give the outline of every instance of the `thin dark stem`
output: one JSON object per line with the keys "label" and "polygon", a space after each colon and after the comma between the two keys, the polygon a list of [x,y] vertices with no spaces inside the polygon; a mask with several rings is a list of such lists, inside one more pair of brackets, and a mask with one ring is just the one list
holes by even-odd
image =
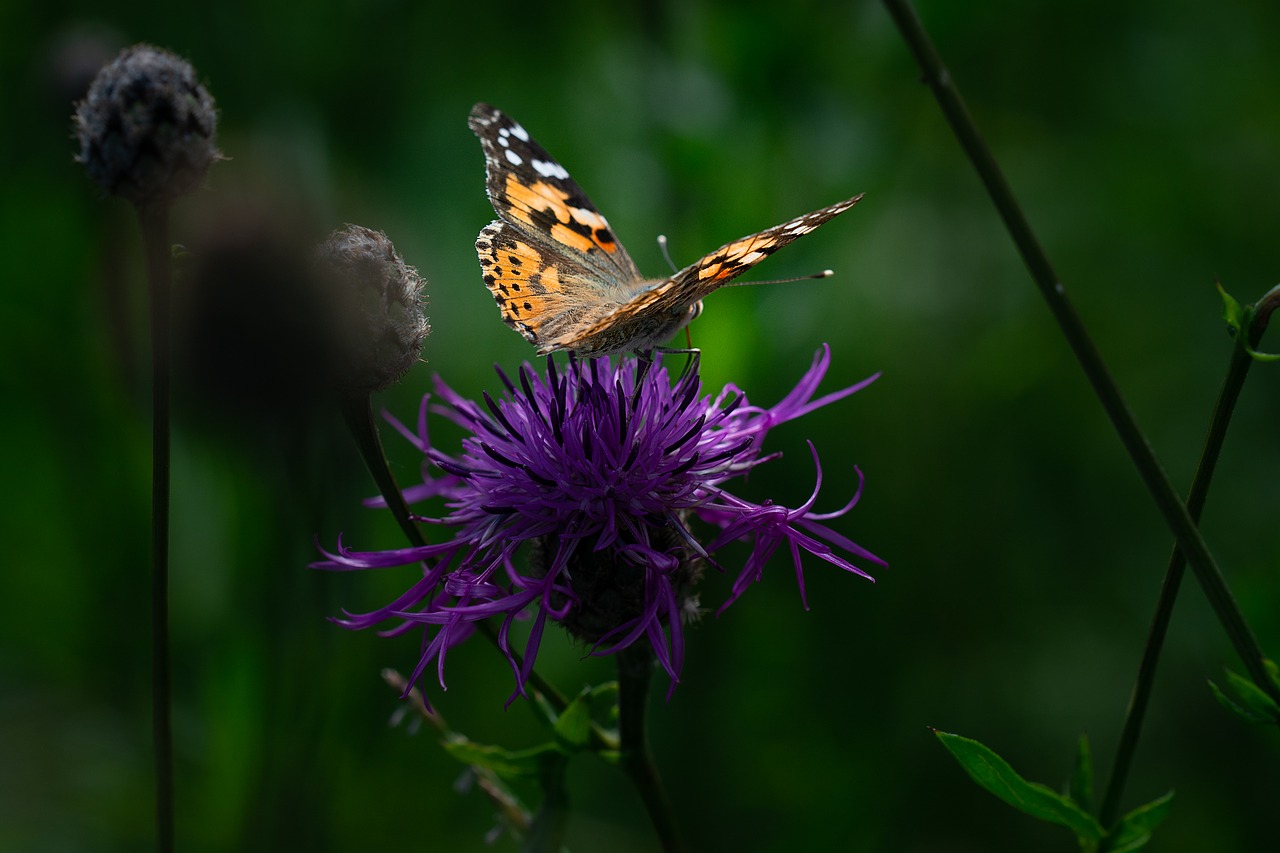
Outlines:
{"label": "thin dark stem", "polygon": [[1138,472],[1191,566],[1207,598],[1255,683],[1279,702],[1280,692],[1268,679],[1262,650],[1194,523],[1132,415],[1017,202],[991,152],[981,136],[938,53],[907,0],[883,0],[886,7],[914,55],[947,120],[980,177],[1031,274],[1079,362]]}
{"label": "thin dark stem", "polygon": [[[1152,691],[1160,655],[1186,566],[1185,555],[1174,544],[1141,661],[1133,693],[1128,707],[1116,754],[1098,818],[1104,827],[1109,827],[1117,818],[1123,793]],[[1207,497],[1208,491],[1233,412],[1253,361],[1242,341],[1233,350],[1230,364],[1217,401],[1200,460],[1186,502],[1187,513],[1198,523]],[[1242,330],[1249,348],[1256,347],[1265,331],[1271,311],[1258,313],[1249,330]]]}
{"label": "thin dark stem", "polygon": [[413,519],[401,492],[387,464],[380,437],[375,425],[369,395],[353,393],[343,398],[341,405],[344,418],[379,491],[387,502],[388,507],[407,539],[416,547],[422,547],[428,544]]}
{"label": "thin dark stem", "polygon": [[653,670],[652,649],[638,642],[617,653],[619,677],[619,732],[623,767],[638,790],[664,851],[668,853],[685,849],[676,825],[670,801],[649,749],[645,720],[649,686]]}
{"label": "thin dark stem", "polygon": [[[344,417],[366,464],[391,512],[410,543],[416,547],[424,547],[427,543],[412,516],[387,462],[373,416],[370,397],[366,394],[352,394],[343,398],[341,406]],[[536,670],[531,670],[529,680],[555,710],[561,713],[568,705],[568,701],[561,692],[539,675]],[[477,630],[495,646],[500,646],[497,631],[487,621],[477,623]],[[610,738],[593,723],[592,730],[593,744],[600,749],[612,748]],[[522,663],[520,654],[512,649],[511,653],[518,669]]]}
{"label": "thin dark stem", "polygon": [[152,365],[152,451],[151,610],[153,734],[157,849],[165,853],[174,850],[173,761],[171,714],[171,688],[168,619],[168,580],[170,489],[170,416],[169,322],[171,287],[167,205],[149,205],[138,207],[138,218],[143,240],[148,270]]}

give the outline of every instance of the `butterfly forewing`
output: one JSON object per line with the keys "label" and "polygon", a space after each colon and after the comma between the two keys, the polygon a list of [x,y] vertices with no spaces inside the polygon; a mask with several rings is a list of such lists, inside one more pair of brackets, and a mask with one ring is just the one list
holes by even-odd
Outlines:
{"label": "butterfly forewing", "polygon": [[590,339],[612,324],[639,314],[654,313],[672,314],[695,303],[762,261],[779,248],[810,232],[855,205],[863,196],[861,195],[803,215],[761,232],[741,238],[725,245],[674,274],[671,278],[645,291],[579,333],[581,339]]}
{"label": "butterfly forewing", "polygon": [[481,141],[486,160],[486,184],[489,198],[500,218],[518,229],[543,235],[569,256],[579,255],[581,264],[598,272],[598,287],[632,284],[641,280],[641,275],[623,246],[616,238],[608,222],[564,168],[535,141],[522,126],[494,107],[481,103],[472,108],[468,125]]}

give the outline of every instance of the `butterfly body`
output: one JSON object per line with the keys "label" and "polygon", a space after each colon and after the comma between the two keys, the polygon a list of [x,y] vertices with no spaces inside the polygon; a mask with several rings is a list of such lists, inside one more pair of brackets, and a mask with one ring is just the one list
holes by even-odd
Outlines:
{"label": "butterfly body", "polygon": [[604,218],[570,176],[519,124],[488,104],[475,105],[468,124],[481,141],[486,158],[487,192],[499,218],[481,231],[475,243],[484,279],[506,322],[537,347],[539,355],[565,349],[587,356],[649,350],[668,340],[701,313],[701,300],[778,249],[858,203],[860,195],[727,244],[665,279],[644,278]]}

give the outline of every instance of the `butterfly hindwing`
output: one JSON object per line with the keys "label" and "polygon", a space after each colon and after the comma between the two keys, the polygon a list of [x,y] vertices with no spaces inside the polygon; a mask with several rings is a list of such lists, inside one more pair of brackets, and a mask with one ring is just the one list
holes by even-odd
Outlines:
{"label": "butterfly hindwing", "polygon": [[612,306],[592,294],[595,272],[585,268],[572,257],[558,253],[532,232],[498,219],[481,231],[476,242],[483,280],[498,304],[503,320],[541,350],[547,341],[553,341],[580,325],[597,321],[602,313],[600,305]]}

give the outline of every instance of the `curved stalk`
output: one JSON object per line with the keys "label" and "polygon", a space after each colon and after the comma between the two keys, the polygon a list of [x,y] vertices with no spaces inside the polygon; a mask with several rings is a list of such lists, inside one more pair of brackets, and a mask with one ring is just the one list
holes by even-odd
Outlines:
{"label": "curved stalk", "polygon": [[617,655],[619,678],[619,722],[622,762],[624,769],[638,790],[665,853],[676,853],[685,849],[676,825],[670,801],[649,749],[646,726],[646,712],[649,686],[653,670],[653,652],[648,646],[638,643],[621,650]]}
{"label": "curved stalk", "polygon": [[[1185,570],[1186,558],[1176,543],[1171,554],[1144,650],[1132,696],[1129,704],[1099,816],[1102,825],[1109,828],[1118,816],[1123,790],[1135,752],[1147,706],[1153,689],[1160,653]],[[1249,328],[1239,333],[1245,338],[1237,342],[1215,408],[1199,463],[1186,502],[1187,513],[1198,523],[1235,405],[1254,360],[1249,353],[1260,341],[1275,305],[1273,299],[1257,312]],[[1280,297],[1280,287],[1271,293]]]}
{"label": "curved stalk", "polygon": [[882,0],[922,70],[924,81],[932,90],[955,135],[969,157],[1030,272],[1143,481],[1170,529],[1235,649],[1256,684],[1280,703],[1280,690],[1268,679],[1263,652],[1198,530],[1139,427],[1074,308],[992,154],[978,130],[937,51],[907,0]]}

